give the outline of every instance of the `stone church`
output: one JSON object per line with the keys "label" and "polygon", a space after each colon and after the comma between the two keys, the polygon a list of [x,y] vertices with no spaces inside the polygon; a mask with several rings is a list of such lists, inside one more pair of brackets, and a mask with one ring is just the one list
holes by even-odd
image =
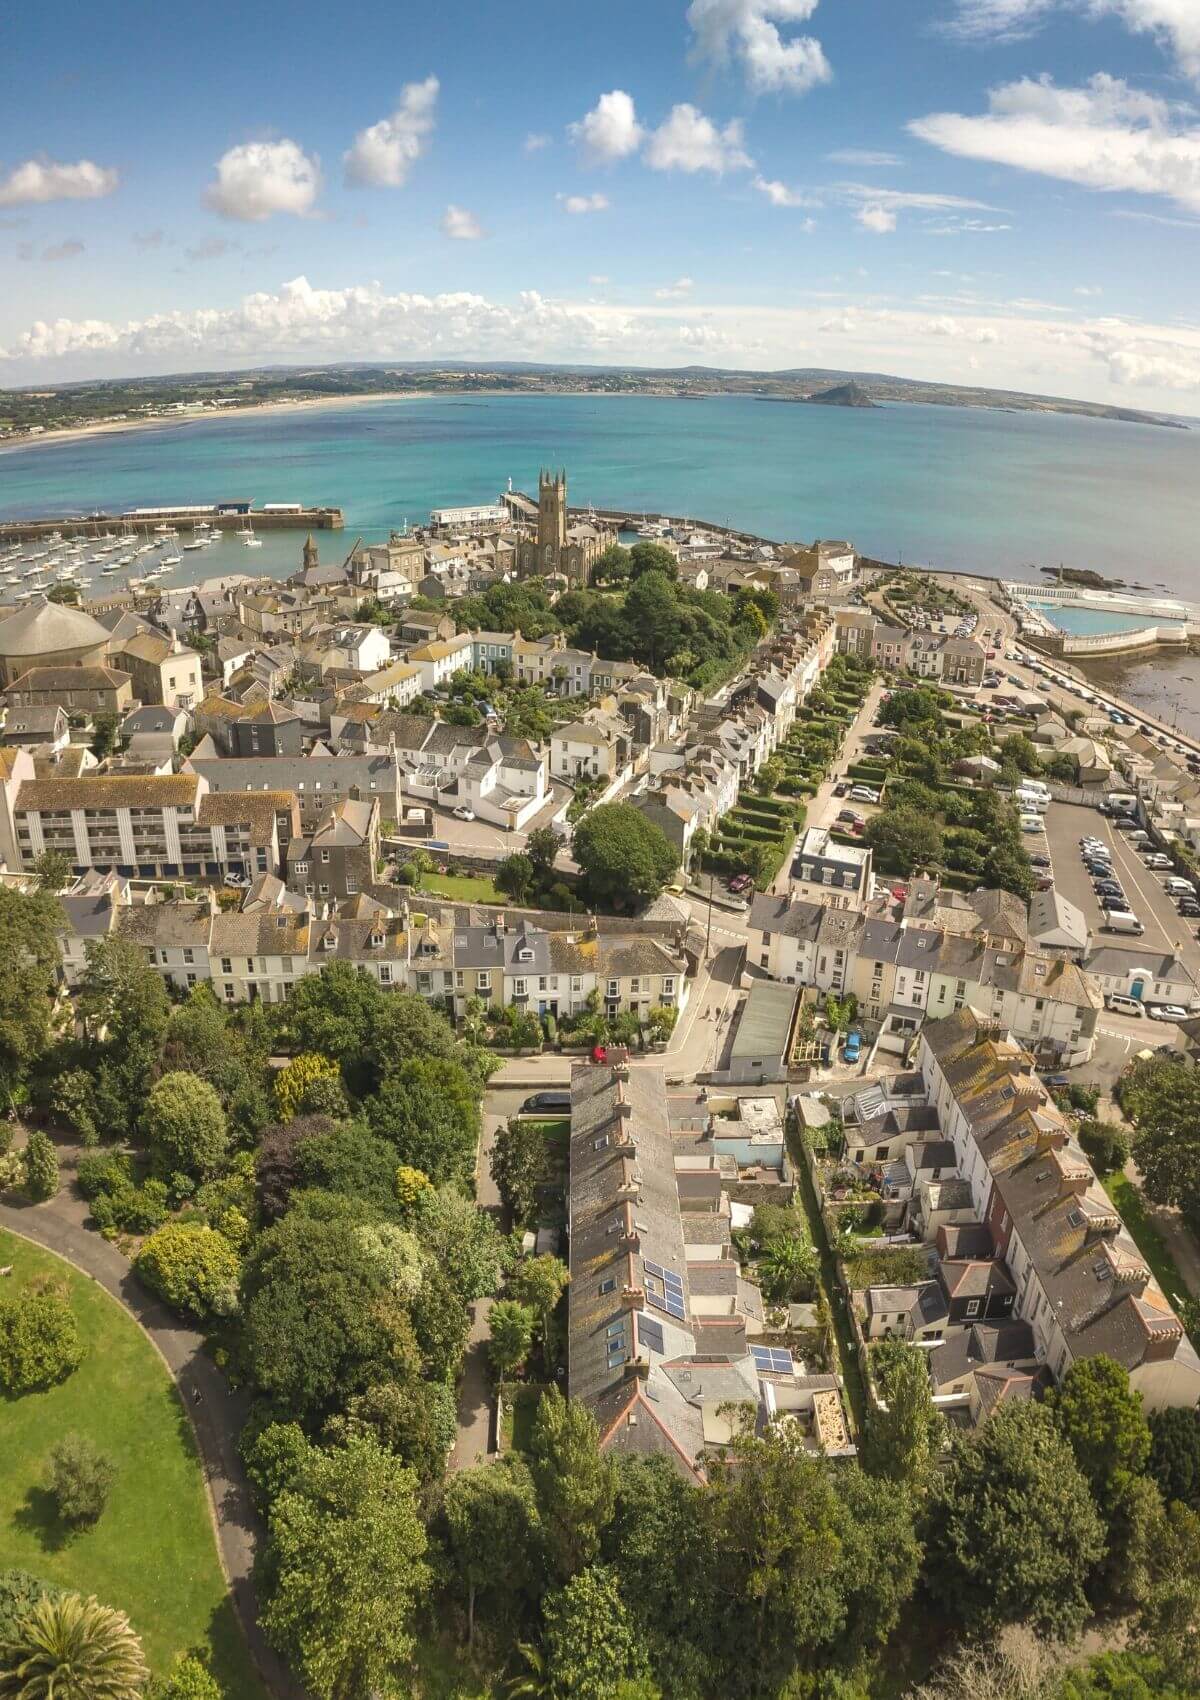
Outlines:
{"label": "stone church", "polygon": [[559,576],[573,589],[589,585],[593,567],[610,541],[607,530],[598,525],[585,522],[569,523],[565,469],[554,473],[544,470],[539,473],[537,536],[520,540],[516,552],[516,569],[518,578]]}

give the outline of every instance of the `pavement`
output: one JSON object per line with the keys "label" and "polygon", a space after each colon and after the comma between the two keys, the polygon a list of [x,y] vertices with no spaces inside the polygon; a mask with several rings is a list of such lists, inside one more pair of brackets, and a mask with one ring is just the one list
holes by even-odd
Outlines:
{"label": "pavement", "polygon": [[[494,1458],[492,1382],[488,1358],[489,1319],[493,1298],[487,1295],[474,1303],[457,1398],[457,1432],[448,1467],[455,1472]],[[500,1089],[491,1083],[485,1096],[483,1126],[476,1163],[476,1203],[488,1212],[502,1230],[507,1226],[500,1194],[491,1174],[490,1160],[497,1130],[517,1111],[526,1093],[524,1088]]]}
{"label": "pavement", "polygon": [[[249,1406],[246,1393],[234,1391],[205,1351],[203,1336],[179,1320],[142,1287],[125,1256],[86,1225],[89,1208],[68,1184],[53,1200],[40,1204],[0,1203],[0,1225],[57,1255],[105,1289],[143,1329],[172,1376],[193,1431],[205,1479],[220,1559],[254,1663],[269,1691],[280,1700],[304,1700],[304,1691],[271,1647],[259,1627],[257,1593],[253,1572],[256,1551],[262,1532],[236,1445]],[[60,1150],[65,1179],[71,1170],[67,1152]]]}

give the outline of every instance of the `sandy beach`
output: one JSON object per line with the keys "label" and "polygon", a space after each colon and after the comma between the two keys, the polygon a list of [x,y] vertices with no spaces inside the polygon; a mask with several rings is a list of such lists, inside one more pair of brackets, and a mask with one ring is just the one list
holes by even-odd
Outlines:
{"label": "sandy beach", "polygon": [[336,409],[377,402],[416,399],[427,392],[415,391],[399,391],[227,405],[223,407],[159,417],[101,422],[92,425],[48,430],[40,435],[23,437],[0,444],[0,454],[108,435],[117,435],[251,415],[282,415],[321,409]]}

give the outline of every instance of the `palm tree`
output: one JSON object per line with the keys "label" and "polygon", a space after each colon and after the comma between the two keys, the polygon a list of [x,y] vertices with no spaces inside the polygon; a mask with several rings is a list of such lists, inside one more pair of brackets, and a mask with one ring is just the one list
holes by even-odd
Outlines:
{"label": "palm tree", "polygon": [[814,1247],[801,1236],[795,1235],[777,1241],[768,1247],[758,1268],[763,1288],[769,1298],[778,1301],[791,1299],[798,1288],[813,1286],[818,1272],[818,1259]]}
{"label": "palm tree", "polygon": [[504,1691],[509,1700],[546,1700],[551,1691],[551,1686],[546,1658],[540,1648],[533,1644],[517,1642],[517,1650],[525,1662],[526,1669],[506,1682]]}
{"label": "palm tree", "polygon": [[0,1695],[7,1700],[140,1700],[150,1675],[141,1644],[126,1615],[75,1593],[52,1598],[44,1595],[16,1625],[9,1640],[0,1645]]}

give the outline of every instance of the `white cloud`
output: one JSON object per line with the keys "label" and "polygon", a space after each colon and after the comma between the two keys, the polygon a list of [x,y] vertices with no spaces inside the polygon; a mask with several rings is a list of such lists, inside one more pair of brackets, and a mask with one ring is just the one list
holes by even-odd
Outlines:
{"label": "white cloud", "polygon": [[260,222],[279,212],[303,217],[311,213],[321,184],[319,164],[315,156],[307,155],[296,142],[286,138],[275,142],[254,142],[232,147],[216,163],[216,180],[205,190],[205,202],[224,218],[246,222]]}
{"label": "white cloud", "polygon": [[862,167],[896,167],[903,163],[901,157],[892,153],[872,150],[849,148],[832,151],[825,156],[831,162]]}
{"label": "white cloud", "polygon": [[533,154],[543,150],[551,144],[551,138],[547,133],[531,132],[526,135],[522,146],[525,154]]}
{"label": "white cloud", "polygon": [[896,229],[897,219],[896,213],[878,204],[863,204],[855,215],[859,224],[868,230],[878,234],[890,233]]}
{"label": "white cloud", "polygon": [[114,192],[119,182],[119,173],[113,168],[102,167],[86,159],[73,163],[61,163],[41,157],[28,160],[12,168],[0,182],[0,205],[36,204],[68,199],[92,199],[104,197]]}
{"label": "white cloud", "polygon": [[485,233],[474,214],[470,210],[453,204],[449,204],[442,218],[441,227],[443,234],[452,239],[473,241],[482,239]]}
{"label": "white cloud", "polygon": [[563,204],[565,211],[570,214],[579,215],[608,209],[610,204],[607,196],[602,193],[583,195],[578,194],[568,195],[559,193],[555,198]]}
{"label": "white cloud", "polygon": [[768,180],[757,174],[752,181],[752,187],[766,198],[774,206],[789,208],[820,206],[820,200],[809,192],[795,189],[778,180]]}
{"label": "white cloud", "polygon": [[434,127],[439,83],[437,76],[431,75],[422,81],[405,84],[398,105],[391,114],[358,133],[351,148],[343,156],[346,182],[351,185],[397,188],[403,186],[413,165],[426,150]]}
{"label": "white cloud", "polygon": [[644,133],[637,118],[633,99],[626,91],[615,89],[600,96],[596,106],[581,119],[567,127],[570,140],[579,145],[586,159],[593,163],[608,163],[627,157],[640,146]]}
{"label": "white cloud", "polygon": [[1091,19],[1115,16],[1133,32],[1153,35],[1187,75],[1200,80],[1200,9],[1194,0],[958,0],[957,11],[949,26],[952,33],[969,40],[1020,40],[1032,34],[1057,10],[1069,9]]}
{"label": "white cloud", "polygon": [[1103,292],[1100,286],[1076,286],[1074,290],[1075,295],[1082,297],[1099,297]]}
{"label": "white cloud", "polygon": [[782,36],[778,24],[805,22],[816,9],[817,0],[692,0],[686,17],[694,35],[693,58],[720,65],[738,62],[748,86],[754,93],[783,92],[801,95],[832,78],[832,71],[819,41],[809,35]]}
{"label": "white cloud", "polygon": [[672,300],[686,298],[694,288],[694,280],[687,276],[682,276],[670,285],[658,288],[655,292],[655,298],[661,300]]}
{"label": "white cloud", "polygon": [[37,321],[0,351],[9,382],[94,376],[254,366],[276,358],[310,361],[452,358],[525,359],[661,365],[680,360],[683,347],[703,348],[722,335],[729,364],[771,369],[795,365],[795,350],[809,346],[818,364],[906,372],[915,378],[952,381],[975,354],[983,383],[1119,402],[1135,391],[1136,405],[1200,411],[1200,327],[1026,316],[1004,303],[920,310],[822,301],[783,307],[741,302],[709,308],[690,296],[682,301],[649,301],[637,306],[551,300],[532,290],[505,302],[474,294],[387,293],[376,282],[322,290],[300,277],[274,291],[249,294],[233,307],[204,306],[121,322],[94,319]]}
{"label": "white cloud", "polygon": [[589,274],[587,281],[591,286],[604,286],[609,284],[611,280],[607,274]]}
{"label": "white cloud", "polygon": [[721,176],[727,170],[750,169],[754,163],[744,150],[741,120],[732,120],[721,130],[705,115],[689,103],[681,103],[673,107],[667,118],[649,137],[644,154],[645,161],[652,169],[666,171],[678,169],[690,173],[705,170]]}
{"label": "white cloud", "polygon": [[1175,125],[1175,111],[1162,98],[1137,90],[1122,80],[1100,73],[1081,88],[1058,87],[1046,77],[1036,81],[1026,78],[990,90],[988,113],[977,117],[942,111],[910,123],[911,133],[949,153],[1050,176],[1104,192],[1127,192],[1167,196],[1191,211],[1200,211],[1200,128]]}

